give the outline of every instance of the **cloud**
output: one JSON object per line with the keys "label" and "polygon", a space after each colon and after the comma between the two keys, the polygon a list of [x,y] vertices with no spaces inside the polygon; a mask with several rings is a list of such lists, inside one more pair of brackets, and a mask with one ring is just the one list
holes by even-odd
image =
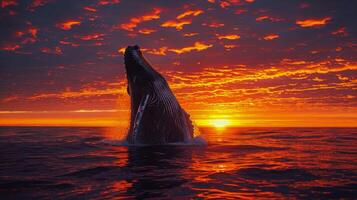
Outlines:
{"label": "cloud", "polygon": [[4,8],[10,6],[14,6],[18,5],[17,1],[15,0],[2,0],[1,3],[1,7]]}
{"label": "cloud", "polygon": [[331,34],[337,36],[337,35],[344,36],[348,36],[348,31],[347,33],[346,27],[342,27],[338,29],[335,31],[331,32]]}
{"label": "cloud", "polygon": [[234,34],[230,34],[226,35],[217,35],[217,38],[220,40],[224,39],[231,40],[236,40],[241,38],[241,36]]}
{"label": "cloud", "polygon": [[155,29],[145,28],[144,29],[140,29],[138,32],[142,34],[148,35],[149,34],[156,32],[156,30]]}
{"label": "cloud", "polygon": [[33,38],[37,38],[38,29],[36,28],[32,28],[34,27],[30,28],[29,27],[28,31],[31,35]]}
{"label": "cloud", "polygon": [[277,34],[271,34],[264,36],[264,38],[262,39],[267,40],[273,40],[279,38],[279,35]]}
{"label": "cloud", "polygon": [[60,40],[59,43],[63,45],[68,45],[74,47],[78,47],[81,45],[76,43],[63,40]]}
{"label": "cloud", "polygon": [[238,46],[236,45],[229,44],[231,45],[226,44],[228,45],[224,45],[225,49],[229,51],[232,49],[236,48]]}
{"label": "cloud", "polygon": [[84,10],[91,12],[97,12],[98,10],[96,8],[88,6],[83,7]]}
{"label": "cloud", "polygon": [[177,16],[176,19],[180,19],[190,16],[197,16],[205,12],[202,10],[189,10],[187,11],[186,11],[183,13]]}
{"label": "cloud", "polygon": [[103,40],[103,36],[105,36],[105,34],[99,33],[93,33],[95,34],[91,34],[79,36],[74,36],[80,38],[82,40],[87,40],[85,41],[92,40]]}
{"label": "cloud", "polygon": [[170,21],[167,21],[160,25],[163,27],[169,27],[176,28],[178,30],[182,30],[184,25],[187,25],[192,23],[192,21],[190,20],[182,20],[178,21],[172,20],[168,20]]}
{"label": "cloud", "polygon": [[245,9],[239,8],[241,9],[237,9],[235,12],[235,14],[239,15],[242,14],[247,13],[247,11],[249,10]]}
{"label": "cloud", "polygon": [[196,51],[202,51],[209,48],[213,46],[212,44],[205,44],[201,42],[195,42],[193,46],[190,46],[179,49],[169,49],[168,51],[174,52],[178,54],[187,53],[187,52]]}
{"label": "cloud", "polygon": [[152,49],[145,51],[148,53],[155,55],[166,55],[166,53],[168,49],[167,47],[161,47],[158,49]]}
{"label": "cloud", "polygon": [[48,3],[48,0],[33,0],[29,6],[28,5],[28,10],[33,11],[35,11],[36,8],[43,6]]}
{"label": "cloud", "polygon": [[44,47],[41,49],[41,52],[47,54],[51,54],[62,55],[63,53],[62,49],[58,46],[56,46],[52,48]]}
{"label": "cloud", "polygon": [[21,48],[21,46],[17,44],[6,44],[2,46],[1,49],[1,50],[8,51],[14,51],[20,48]]}
{"label": "cloud", "polygon": [[124,23],[120,25],[120,28],[124,30],[130,31],[134,31],[134,27],[135,29],[139,24],[144,22],[153,20],[158,19],[160,18],[160,14],[162,11],[162,10],[158,8],[154,8],[153,11],[147,14],[140,16],[131,18],[128,23]]}
{"label": "cloud", "polygon": [[177,30],[182,30],[184,25],[188,25],[192,23],[192,19],[190,17],[198,16],[199,15],[205,12],[202,10],[188,10],[182,13],[177,16],[176,15],[176,20],[169,20],[161,24],[162,27],[169,27],[174,28]]}
{"label": "cloud", "polygon": [[[164,47],[148,49],[144,48],[140,48],[141,51],[147,53],[155,55],[166,55],[167,52],[171,52],[173,53],[180,54],[187,53],[193,51],[202,51],[212,47],[214,45],[208,44],[206,44],[202,42],[196,42],[191,46],[189,46],[181,48],[171,48],[164,46]],[[125,50],[125,47],[121,47],[123,48],[119,48],[118,51],[119,53],[124,54]]]}
{"label": "cloud", "polygon": [[109,89],[111,88],[104,89],[90,88],[86,88],[79,91],[66,91],[59,93],[49,93],[37,94],[28,98],[28,100],[35,101],[33,100],[52,98],[59,98],[63,99],[70,98],[74,98],[89,97],[94,96],[111,95],[115,95],[120,93],[119,89]]}
{"label": "cloud", "polygon": [[1,101],[2,103],[6,103],[18,100],[19,98],[19,96],[17,95],[12,95],[10,96],[9,96],[5,98],[4,97]]}
{"label": "cloud", "polygon": [[99,0],[97,4],[101,6],[111,5],[120,3],[120,0]]}
{"label": "cloud", "polygon": [[260,16],[256,18],[256,21],[260,22],[263,21],[267,21],[265,20],[269,21],[274,22],[279,22],[284,20],[285,19],[274,17],[273,17],[266,15],[262,15],[264,16]]}
{"label": "cloud", "polygon": [[195,32],[193,33],[184,33],[183,36],[186,37],[190,37],[198,35],[200,33]]}
{"label": "cloud", "polygon": [[226,26],[224,25],[226,24],[216,21],[211,21],[213,22],[205,23],[201,24],[204,26],[207,26],[213,28],[218,28]]}
{"label": "cloud", "polygon": [[296,20],[296,24],[300,26],[301,27],[320,27],[325,25],[330,22],[330,20],[333,18],[329,17],[323,17],[325,18],[315,19],[310,19],[300,20]]}
{"label": "cloud", "polygon": [[77,26],[81,24],[81,21],[77,20],[70,20],[57,24],[57,27],[63,30],[71,30],[73,26]]}

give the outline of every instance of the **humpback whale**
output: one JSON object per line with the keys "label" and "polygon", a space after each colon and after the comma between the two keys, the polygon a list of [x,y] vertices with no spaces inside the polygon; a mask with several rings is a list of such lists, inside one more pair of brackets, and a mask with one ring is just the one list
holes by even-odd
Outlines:
{"label": "humpback whale", "polygon": [[130,125],[126,139],[131,144],[160,144],[182,142],[187,142],[193,138],[194,127],[189,115],[180,105],[164,77],[152,67],[144,57],[138,45],[133,46],[128,46],[125,51],[124,56],[125,70],[128,84],[127,91],[130,97],[131,106]]}

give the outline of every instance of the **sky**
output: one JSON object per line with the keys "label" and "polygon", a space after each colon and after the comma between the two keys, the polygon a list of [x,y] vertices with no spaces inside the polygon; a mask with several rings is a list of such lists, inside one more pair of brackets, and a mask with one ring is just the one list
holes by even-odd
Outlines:
{"label": "sky", "polygon": [[113,126],[126,125],[129,117],[129,98],[127,93],[123,54],[125,46],[138,44],[148,61],[165,77],[181,105],[199,126],[221,125],[228,126],[288,126],[292,127],[309,126],[357,126],[357,78],[356,1],[338,0],[295,1],[277,0],[195,0],[191,1],[145,0],[99,0],[95,1],[51,0],[1,0],[0,12],[0,125],[36,125]]}

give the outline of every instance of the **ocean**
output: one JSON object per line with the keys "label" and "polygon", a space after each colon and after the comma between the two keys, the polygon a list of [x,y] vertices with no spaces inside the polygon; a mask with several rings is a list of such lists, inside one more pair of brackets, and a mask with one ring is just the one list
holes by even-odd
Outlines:
{"label": "ocean", "polygon": [[110,128],[49,127],[0,127],[0,199],[146,199],[237,199],[267,198],[282,199],[357,199],[357,128],[227,128],[223,129],[201,128],[201,135],[207,141],[207,145],[192,144],[188,145],[144,146],[127,146],[117,139]]}

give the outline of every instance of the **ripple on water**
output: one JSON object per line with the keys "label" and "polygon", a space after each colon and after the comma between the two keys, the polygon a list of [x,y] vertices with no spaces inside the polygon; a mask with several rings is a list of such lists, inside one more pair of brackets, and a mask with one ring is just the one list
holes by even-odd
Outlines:
{"label": "ripple on water", "polygon": [[188,145],[182,144],[147,146],[132,146],[106,136],[104,129],[94,128],[5,127],[0,127],[0,195],[1,199],[110,199],[115,198],[142,199],[146,198],[171,199],[175,197],[186,199],[205,198],[222,199],[249,198],[300,199],[355,199],[357,185],[356,129],[270,128],[228,128],[218,133],[216,129],[203,128],[202,134],[208,141],[208,145]]}

